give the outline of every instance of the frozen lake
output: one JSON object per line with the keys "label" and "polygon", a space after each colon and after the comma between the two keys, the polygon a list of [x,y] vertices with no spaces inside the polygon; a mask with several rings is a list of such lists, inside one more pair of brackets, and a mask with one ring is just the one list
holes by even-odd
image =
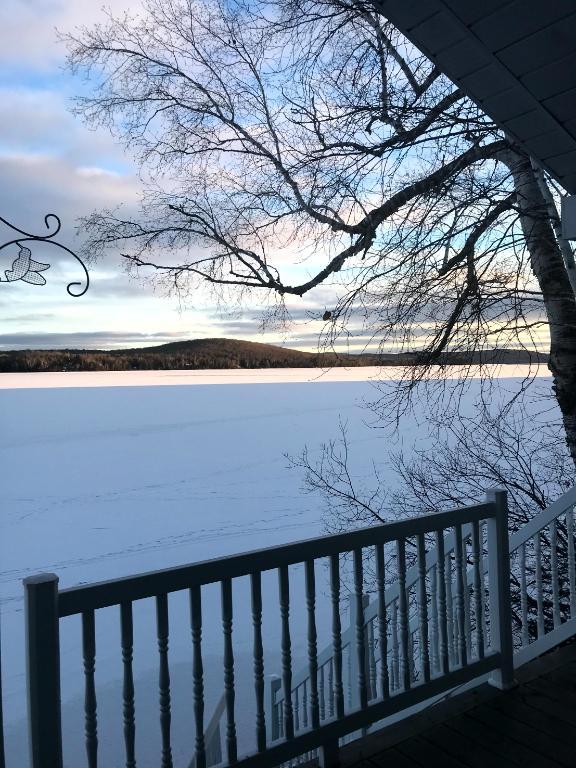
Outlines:
{"label": "frozen lake", "polygon": [[[356,473],[369,472],[372,457],[384,460],[391,444],[389,436],[365,428],[362,402],[375,396],[370,378],[377,375],[377,369],[335,369],[325,374],[313,369],[254,371],[0,374],[2,497],[0,561],[3,702],[7,734],[8,768],[26,765],[25,717],[24,621],[21,579],[37,572],[55,572],[63,587],[177,565],[313,536],[323,532],[318,499],[301,491],[301,476],[289,466],[284,454],[299,454],[306,443],[313,452],[323,440],[337,436],[338,420],[347,421]],[[117,612],[107,609],[98,617],[97,674],[103,756],[121,737],[121,663]],[[171,603],[171,666],[174,684],[174,730],[188,735],[175,749],[175,765],[186,765],[190,755],[191,649],[186,605],[176,596]],[[73,618],[62,621],[62,686],[64,723],[70,738],[66,765],[81,765],[83,675],[79,627]],[[137,678],[137,723],[157,712],[155,631],[149,604],[135,608],[135,671]],[[206,718],[221,689],[219,597],[207,590],[208,619],[204,639],[208,685]],[[235,644],[238,673],[249,681],[251,628],[246,585],[239,584],[236,591]],[[278,623],[271,617],[266,630],[268,671],[277,671]],[[405,422],[400,439],[407,451],[421,439],[416,418]],[[276,583],[265,582],[265,613],[277,614]],[[305,634],[294,616],[294,656],[304,657]],[[154,734],[139,734],[142,755],[160,740],[156,723]],[[319,647],[329,639],[321,624],[328,606],[318,599]],[[514,389],[523,371],[507,369],[503,385]],[[296,590],[302,574],[293,573]]]}

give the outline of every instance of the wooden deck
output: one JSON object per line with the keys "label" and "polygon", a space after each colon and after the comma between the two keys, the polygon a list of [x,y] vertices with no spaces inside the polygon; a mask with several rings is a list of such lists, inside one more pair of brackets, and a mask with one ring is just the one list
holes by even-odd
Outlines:
{"label": "wooden deck", "polygon": [[342,764],[348,768],[496,768],[507,766],[522,766],[528,768],[576,767],[576,643],[559,648],[517,671],[518,687],[508,692],[501,692],[487,685],[434,706],[402,723],[397,724],[349,745],[342,750]]}

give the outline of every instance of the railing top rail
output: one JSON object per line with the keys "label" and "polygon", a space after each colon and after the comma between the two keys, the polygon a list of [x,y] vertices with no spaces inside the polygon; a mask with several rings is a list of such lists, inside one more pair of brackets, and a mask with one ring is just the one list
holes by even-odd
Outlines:
{"label": "railing top rail", "polygon": [[217,582],[224,578],[234,578],[336,554],[434,531],[448,529],[457,522],[463,524],[495,517],[495,506],[491,503],[484,503],[401,521],[394,522],[329,536],[322,536],[244,553],[97,583],[69,588],[59,591],[59,617],[72,615],[87,611],[185,589],[195,586]]}
{"label": "railing top rail", "polygon": [[565,512],[571,507],[576,505],[576,486],[574,486],[545,509],[541,511],[537,514],[519,530],[510,537],[510,552],[512,552],[528,541],[536,534],[548,525],[561,514]]}

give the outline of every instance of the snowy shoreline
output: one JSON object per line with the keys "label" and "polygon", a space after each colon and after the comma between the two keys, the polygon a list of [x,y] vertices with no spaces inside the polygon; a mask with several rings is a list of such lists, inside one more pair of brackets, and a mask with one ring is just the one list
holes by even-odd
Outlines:
{"label": "snowy shoreline", "polygon": [[[314,368],[184,370],[56,372],[21,373],[0,373],[0,389],[73,388],[102,387],[155,386],[236,384],[357,382],[385,380],[396,380],[402,377],[404,367],[361,366],[352,368],[338,367],[328,369]],[[497,365],[489,366],[493,375],[498,378],[548,377],[550,373],[546,365],[541,363],[532,365]],[[439,375],[451,379],[461,378],[462,373],[469,370],[468,377],[479,378],[479,367],[453,366],[448,370],[439,370]]]}

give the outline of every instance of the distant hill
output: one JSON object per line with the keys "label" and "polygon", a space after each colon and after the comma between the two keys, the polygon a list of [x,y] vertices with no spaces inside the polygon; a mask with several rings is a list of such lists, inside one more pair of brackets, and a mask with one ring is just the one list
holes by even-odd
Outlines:
{"label": "distant hill", "polygon": [[[403,366],[415,364],[418,360],[417,353],[352,354],[305,352],[262,343],[231,339],[213,338],[174,342],[158,346],[133,349],[109,350],[81,350],[77,349],[0,351],[0,372],[83,371],[106,370],[178,370],[277,368],[309,368],[375,366]],[[523,350],[493,350],[469,355],[458,352],[444,354],[439,362],[445,365],[453,365],[482,362],[506,364],[515,364],[533,362],[547,362],[548,356],[541,353],[529,353]]]}

